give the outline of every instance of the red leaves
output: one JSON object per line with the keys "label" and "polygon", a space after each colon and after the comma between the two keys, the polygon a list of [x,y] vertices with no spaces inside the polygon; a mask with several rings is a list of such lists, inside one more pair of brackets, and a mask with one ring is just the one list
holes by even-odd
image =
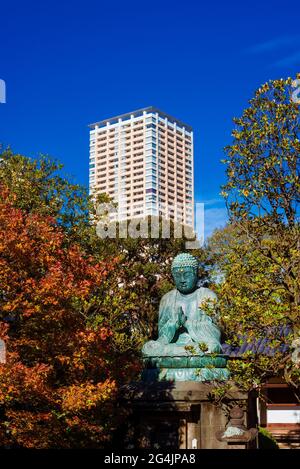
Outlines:
{"label": "red leaves", "polygon": [[6,324],[2,322],[0,322],[0,339],[3,339],[1,340],[6,341],[8,338],[8,331],[9,327],[8,324]]}
{"label": "red leaves", "polygon": [[65,247],[65,241],[63,233],[54,223],[52,219],[35,214],[27,214],[15,208],[3,197],[5,201],[0,203],[0,283],[5,293],[5,301],[3,305],[3,310],[11,313],[15,312],[24,316],[29,316],[40,312],[42,306],[48,310],[56,308],[61,302],[65,303],[73,298],[86,299],[95,285],[100,284],[103,278],[102,267],[95,263],[91,257],[86,259],[78,246]]}
{"label": "red leaves", "polygon": [[28,367],[19,361],[17,361],[17,354],[11,355],[8,358],[7,364],[0,366],[0,402],[3,406],[8,404],[11,407],[22,404],[28,406],[29,404],[39,406],[44,403],[48,403],[52,400],[50,388],[47,385],[47,379],[52,370],[50,366],[43,364],[38,364],[32,367]]}
{"label": "red leaves", "polygon": [[0,365],[0,403],[4,408],[5,418],[0,424],[0,443],[30,448],[63,447],[72,447],[72,438],[77,439],[80,432],[83,447],[91,441],[100,442],[103,437],[99,423],[104,417],[103,404],[113,398],[116,388],[110,365],[109,344],[112,333],[108,328],[100,327],[96,330],[88,328],[82,313],[86,305],[116,261],[100,264],[91,256],[87,256],[78,245],[69,244],[65,235],[52,218],[37,214],[31,214],[14,207],[7,197],[7,191],[0,188],[0,315],[0,338],[5,340],[8,351],[6,365]]}

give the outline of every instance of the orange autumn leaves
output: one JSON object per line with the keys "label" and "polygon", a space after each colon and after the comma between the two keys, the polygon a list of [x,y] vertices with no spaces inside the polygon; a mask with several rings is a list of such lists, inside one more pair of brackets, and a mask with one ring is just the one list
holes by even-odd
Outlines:
{"label": "orange autumn leaves", "polygon": [[79,412],[83,410],[90,410],[96,407],[111,398],[113,393],[115,389],[115,383],[107,380],[102,383],[92,384],[94,383],[75,385],[71,386],[66,389],[62,396],[63,400],[62,405],[63,409],[70,412]]}
{"label": "orange autumn leaves", "polygon": [[0,446],[36,448],[63,447],[82,446],[99,445],[105,437],[103,426],[107,417],[102,404],[111,401],[116,390],[116,380],[110,365],[110,339],[113,333],[105,327],[90,329],[83,313],[91,295],[97,294],[97,290],[113,267],[115,260],[99,263],[91,256],[86,255],[79,246],[69,243],[66,235],[53,218],[15,208],[12,198],[8,199],[8,190],[0,188],[0,336],[7,344],[7,363],[0,366],[0,405],[3,411],[3,416],[0,422]]}
{"label": "orange autumn leaves", "polygon": [[48,311],[54,308],[64,309],[64,305],[74,297],[84,300],[89,294],[91,290],[91,286],[101,282],[105,274],[105,266],[93,263],[92,257],[84,258],[78,246],[64,247],[65,241],[63,232],[59,230],[54,220],[49,217],[43,217],[37,214],[27,214],[19,209],[14,208],[10,203],[6,202],[4,198],[0,204],[0,284],[5,287],[5,300],[1,310],[26,316],[40,312],[41,306]]}

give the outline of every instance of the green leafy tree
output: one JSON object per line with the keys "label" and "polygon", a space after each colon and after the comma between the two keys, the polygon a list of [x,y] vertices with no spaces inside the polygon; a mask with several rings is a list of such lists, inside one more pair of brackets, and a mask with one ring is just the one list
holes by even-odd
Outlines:
{"label": "green leafy tree", "polygon": [[[225,148],[226,153],[227,181],[222,190],[229,210],[230,224],[226,229],[216,232],[210,240],[208,250],[216,265],[219,275],[218,286],[223,325],[228,337],[235,343],[239,343],[241,336],[248,336],[249,342],[268,335],[269,341],[274,348],[284,341],[290,344],[294,336],[298,334],[300,314],[300,232],[299,224],[300,175],[300,107],[291,100],[292,79],[270,81],[258,89],[240,118],[234,119],[233,143]],[[231,361],[231,367],[236,381],[247,389],[258,386],[271,376],[284,374],[287,381],[297,386],[299,385],[299,367],[291,362],[290,358],[277,351],[273,357],[259,354],[249,354],[241,361]],[[290,325],[292,333],[284,338],[278,338],[278,330],[285,325]]]}
{"label": "green leafy tree", "polygon": [[[114,321],[118,318],[120,329],[123,339],[135,340],[135,350],[140,350],[142,343],[150,338],[156,338],[158,321],[158,312],[159,302],[162,296],[174,286],[171,274],[171,263],[175,255],[186,250],[186,237],[178,238],[174,237],[174,224],[170,221],[170,238],[161,237],[162,225],[162,220],[158,219],[160,230],[158,238],[118,238],[106,241],[111,245],[115,245],[115,252],[118,252],[120,262],[119,267],[114,270],[113,275],[108,276],[109,288],[103,295],[104,301],[99,304],[97,300],[90,312],[90,320],[96,324],[100,321],[104,323],[109,319]],[[199,276],[204,280],[206,275],[204,250],[198,249],[191,252],[199,257],[200,263]],[[149,230],[151,221],[149,216],[148,220]],[[112,312],[107,315],[108,309]]]}

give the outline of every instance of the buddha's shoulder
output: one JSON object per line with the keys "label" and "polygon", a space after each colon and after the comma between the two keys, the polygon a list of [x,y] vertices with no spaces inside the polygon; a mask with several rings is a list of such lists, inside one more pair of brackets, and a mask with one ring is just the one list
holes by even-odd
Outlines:
{"label": "buddha's shoulder", "polygon": [[177,290],[175,289],[172,290],[163,295],[162,300],[161,298],[161,302],[166,302],[172,300],[174,298],[175,298]]}
{"label": "buddha's shoulder", "polygon": [[204,287],[199,287],[197,290],[197,295],[198,297],[203,299],[204,298],[210,298],[216,300],[217,300],[217,296],[215,292],[208,288]]}

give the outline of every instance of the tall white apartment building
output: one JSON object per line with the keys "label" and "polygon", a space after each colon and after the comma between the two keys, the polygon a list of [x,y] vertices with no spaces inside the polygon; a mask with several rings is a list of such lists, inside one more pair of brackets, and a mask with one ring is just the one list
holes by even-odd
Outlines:
{"label": "tall white apartment building", "polygon": [[143,217],[149,215],[161,216],[194,228],[193,139],[193,131],[191,127],[153,107],[149,107],[101,121],[90,125],[90,150],[89,181],[90,193],[107,193],[117,204],[115,219],[122,220]]}

